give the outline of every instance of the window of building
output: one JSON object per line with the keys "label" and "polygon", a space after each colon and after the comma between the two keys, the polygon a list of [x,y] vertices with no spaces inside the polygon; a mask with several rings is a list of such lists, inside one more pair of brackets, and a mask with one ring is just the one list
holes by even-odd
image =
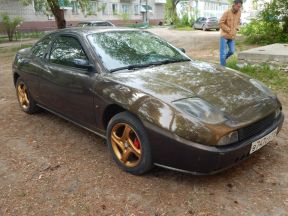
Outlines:
{"label": "window of building", "polygon": [[90,4],[90,12],[93,14],[97,14],[97,2],[95,1],[91,1]]}
{"label": "window of building", "polygon": [[101,6],[102,15],[108,15],[108,12],[107,3],[102,3]]}
{"label": "window of building", "polygon": [[58,38],[57,38],[53,44],[49,58],[49,61],[53,63],[72,67],[75,65],[74,62],[75,59],[79,59],[84,60],[88,62],[87,56],[86,55],[81,45],[77,39],[72,37],[66,36],[62,36]]}
{"label": "window of building", "polygon": [[34,9],[36,14],[42,14],[43,13],[43,9],[45,9],[45,2],[36,0],[34,0],[33,3]]}
{"label": "window of building", "polygon": [[130,6],[127,4],[122,4],[122,13],[129,13],[130,11]]}
{"label": "window of building", "polygon": [[137,15],[140,13],[140,5],[134,5],[134,14]]}
{"label": "window of building", "polygon": [[78,2],[74,1],[71,1],[72,9],[72,14],[76,14],[74,15],[78,14],[78,8],[79,10]]}
{"label": "window of building", "polygon": [[112,11],[113,15],[117,15],[118,13],[118,5],[115,3],[113,3],[112,6]]}

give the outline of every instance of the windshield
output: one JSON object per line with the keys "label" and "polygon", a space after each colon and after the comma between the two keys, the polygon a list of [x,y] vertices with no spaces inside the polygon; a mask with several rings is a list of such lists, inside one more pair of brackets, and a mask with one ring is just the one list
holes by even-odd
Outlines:
{"label": "windshield", "polygon": [[159,65],[162,61],[163,64],[173,62],[185,61],[189,61],[190,59],[173,47],[166,42],[160,39],[152,34],[148,32],[140,31],[113,31],[111,32],[101,32],[88,35],[88,38],[93,47],[95,51],[102,61],[105,67],[110,71],[115,71],[123,69],[134,69],[140,67],[152,65]]}

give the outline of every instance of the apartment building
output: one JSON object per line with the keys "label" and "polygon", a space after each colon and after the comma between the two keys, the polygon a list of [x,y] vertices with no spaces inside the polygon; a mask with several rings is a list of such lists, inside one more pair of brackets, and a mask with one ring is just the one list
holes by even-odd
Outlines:
{"label": "apartment building", "polygon": [[215,17],[220,18],[223,13],[226,10],[230,7],[230,4],[228,0],[188,0],[186,1],[181,1],[177,6],[177,11],[180,16],[180,17],[184,15],[183,14],[187,13],[192,17],[195,19],[199,17]]}
{"label": "apartment building", "polygon": [[[125,23],[133,23],[147,21],[154,24],[158,23],[164,19],[164,11],[166,0],[99,0],[95,1],[91,0],[87,9],[83,11],[78,2],[72,0],[65,4],[63,0],[59,0],[62,9],[64,9],[65,19],[68,25],[76,25],[79,21],[88,20],[108,20],[117,25],[122,25]],[[11,17],[15,16],[19,16],[23,17],[24,21],[20,28],[23,30],[48,30],[56,28],[53,15],[49,11],[45,13],[42,9],[43,5],[36,3],[39,1],[32,1],[32,4],[25,6],[18,0],[2,0],[0,3],[0,13],[8,13]]]}

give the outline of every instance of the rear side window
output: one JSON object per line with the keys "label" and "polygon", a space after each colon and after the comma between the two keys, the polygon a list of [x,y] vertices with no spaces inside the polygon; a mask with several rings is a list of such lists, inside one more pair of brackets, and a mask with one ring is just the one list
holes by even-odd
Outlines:
{"label": "rear side window", "polygon": [[207,19],[210,21],[217,21],[217,18],[215,17],[211,17]]}
{"label": "rear side window", "polygon": [[38,42],[33,46],[31,50],[32,50],[32,52],[36,57],[43,58],[46,50],[51,41],[51,37],[46,37],[48,38],[45,38]]}
{"label": "rear side window", "polygon": [[97,22],[99,23],[94,23],[91,25],[96,26],[112,26],[110,23],[106,22]]}
{"label": "rear side window", "polygon": [[80,43],[76,38],[67,36],[61,36],[55,40],[52,46],[49,58],[49,61],[56,64],[59,64],[67,66],[74,66],[74,60],[77,59],[88,61],[88,59]]}

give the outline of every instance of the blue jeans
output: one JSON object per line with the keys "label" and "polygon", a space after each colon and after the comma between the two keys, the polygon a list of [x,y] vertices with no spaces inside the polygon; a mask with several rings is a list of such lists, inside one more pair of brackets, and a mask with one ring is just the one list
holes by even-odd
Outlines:
{"label": "blue jeans", "polygon": [[[231,39],[225,39],[224,37],[220,37],[220,63],[223,67],[224,66],[226,65],[226,61],[230,56],[234,54],[235,50],[235,40]],[[227,53],[227,44],[229,49]]]}

